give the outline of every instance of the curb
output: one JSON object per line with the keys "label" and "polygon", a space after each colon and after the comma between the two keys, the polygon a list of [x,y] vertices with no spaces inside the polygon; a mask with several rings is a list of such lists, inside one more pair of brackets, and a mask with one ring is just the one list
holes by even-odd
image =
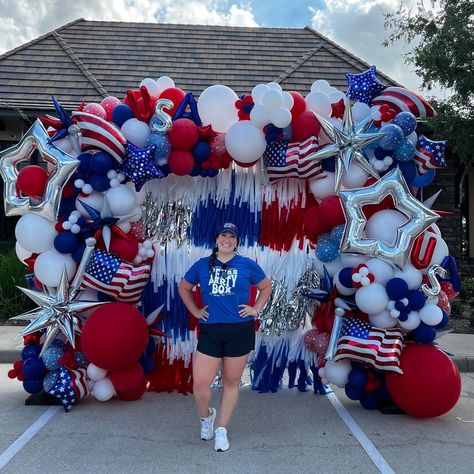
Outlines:
{"label": "curb", "polygon": [[[458,369],[460,373],[469,373],[474,372],[474,356],[451,356],[451,358]],[[21,351],[15,350],[0,350],[0,364],[13,364],[16,360],[21,359]]]}

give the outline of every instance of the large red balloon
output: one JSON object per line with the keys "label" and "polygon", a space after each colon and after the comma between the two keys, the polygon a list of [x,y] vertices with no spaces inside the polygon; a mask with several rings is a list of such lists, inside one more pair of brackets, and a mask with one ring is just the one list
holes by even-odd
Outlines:
{"label": "large red balloon", "polygon": [[292,141],[302,141],[312,136],[316,136],[319,134],[321,127],[316,117],[313,112],[309,111],[304,111],[298,115],[293,119],[291,123],[292,131]]}
{"label": "large red balloon", "polygon": [[145,351],[148,340],[148,327],[144,317],[137,309],[127,303],[114,302],[102,306],[97,309],[89,316],[84,325],[81,336],[82,350],[89,361],[101,368],[111,371],[122,371],[134,365]]}
{"label": "large red balloon", "polygon": [[107,377],[108,376],[111,380],[114,387],[117,392],[121,391],[126,392],[134,391],[141,388],[145,379],[144,371],[141,365],[137,362],[130,367],[124,370],[108,373]]}
{"label": "large red balloon", "polygon": [[172,109],[163,108],[163,110],[172,117],[173,117],[178,107],[184,98],[186,94],[184,91],[179,88],[175,87],[171,87],[166,89],[160,94],[159,99],[168,99],[172,101],[174,105]]}
{"label": "large red balloon", "polygon": [[29,165],[20,170],[17,177],[17,187],[25,196],[40,196],[44,194],[45,189],[48,178],[48,174],[46,170],[37,165]]}
{"label": "large red balloon", "polygon": [[173,122],[172,126],[168,133],[168,138],[173,149],[190,151],[197,143],[199,138],[199,133],[198,128],[192,120],[185,118],[180,118]]}
{"label": "large red balloon", "polygon": [[306,110],[306,103],[304,97],[299,93],[294,91],[290,91],[289,94],[293,97],[294,103],[292,108],[291,109],[292,119],[293,119],[302,113]]}
{"label": "large red balloon", "polygon": [[132,262],[137,255],[139,247],[138,242],[132,235],[128,235],[128,240],[116,234],[112,234],[109,250],[110,252],[127,261]]}
{"label": "large red balloon", "polygon": [[345,224],[346,221],[340,200],[339,196],[334,195],[324,198],[320,205],[320,212],[326,226],[330,230],[334,227],[341,224]]}
{"label": "large red balloon", "polygon": [[122,400],[131,401],[137,400],[141,398],[145,392],[146,390],[147,383],[145,379],[144,379],[141,384],[140,386],[133,390],[129,391],[118,391],[117,389],[117,397]]}
{"label": "large red balloon", "polygon": [[305,212],[304,217],[304,227],[308,234],[315,236],[322,234],[328,231],[329,229],[326,225],[322,216],[319,206],[315,206],[310,208]]}
{"label": "large red balloon", "polygon": [[461,380],[459,372],[452,360],[442,351],[431,345],[415,343],[408,343],[400,356],[400,366],[403,371],[402,375],[389,372],[386,376],[387,388],[393,400],[399,407],[412,416],[423,418],[440,416],[452,409],[460,397],[461,389]]}
{"label": "large red balloon", "polygon": [[180,176],[184,176],[189,174],[193,169],[195,164],[195,160],[191,152],[187,151],[179,150],[172,150],[168,158],[168,164],[173,174]]}

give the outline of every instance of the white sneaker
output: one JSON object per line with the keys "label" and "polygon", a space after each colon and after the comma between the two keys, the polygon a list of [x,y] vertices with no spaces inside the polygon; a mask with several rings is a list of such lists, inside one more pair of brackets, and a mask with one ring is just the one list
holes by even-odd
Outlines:
{"label": "white sneaker", "polygon": [[209,408],[209,416],[200,419],[201,423],[201,428],[200,435],[201,439],[207,441],[211,440],[214,436],[214,423],[216,416],[216,408]]}
{"label": "white sneaker", "polygon": [[218,427],[215,432],[215,443],[214,447],[215,451],[220,452],[221,452],[225,451],[229,449],[229,443],[227,437],[227,432],[226,428],[222,427]]}

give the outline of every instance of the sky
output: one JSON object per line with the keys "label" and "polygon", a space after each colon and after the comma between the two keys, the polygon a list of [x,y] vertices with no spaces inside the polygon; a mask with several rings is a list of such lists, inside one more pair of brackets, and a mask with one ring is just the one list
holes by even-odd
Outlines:
{"label": "sky", "polygon": [[[398,42],[385,49],[381,43],[390,35],[384,28],[384,13],[395,12],[400,4],[400,0],[201,0],[0,0],[0,54],[5,52],[76,19],[142,22],[153,22],[262,27],[281,27],[300,28],[311,26],[324,35],[410,89],[422,91],[419,78],[413,73],[413,67],[404,63],[403,54],[408,49],[403,42]],[[410,8],[417,0],[404,0],[404,5]],[[442,95],[439,90],[435,95]]]}

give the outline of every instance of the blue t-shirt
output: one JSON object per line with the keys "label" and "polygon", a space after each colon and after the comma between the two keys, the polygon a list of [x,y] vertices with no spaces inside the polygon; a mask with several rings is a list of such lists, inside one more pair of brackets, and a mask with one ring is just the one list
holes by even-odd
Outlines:
{"label": "blue t-shirt", "polygon": [[249,321],[253,317],[239,317],[239,305],[249,303],[249,286],[259,284],[265,277],[263,270],[257,263],[248,258],[236,255],[224,265],[216,258],[214,266],[215,270],[212,275],[209,269],[209,257],[202,258],[192,265],[184,276],[184,280],[194,285],[200,284],[202,299],[208,310],[208,321],[200,320],[200,323],[240,323]]}

